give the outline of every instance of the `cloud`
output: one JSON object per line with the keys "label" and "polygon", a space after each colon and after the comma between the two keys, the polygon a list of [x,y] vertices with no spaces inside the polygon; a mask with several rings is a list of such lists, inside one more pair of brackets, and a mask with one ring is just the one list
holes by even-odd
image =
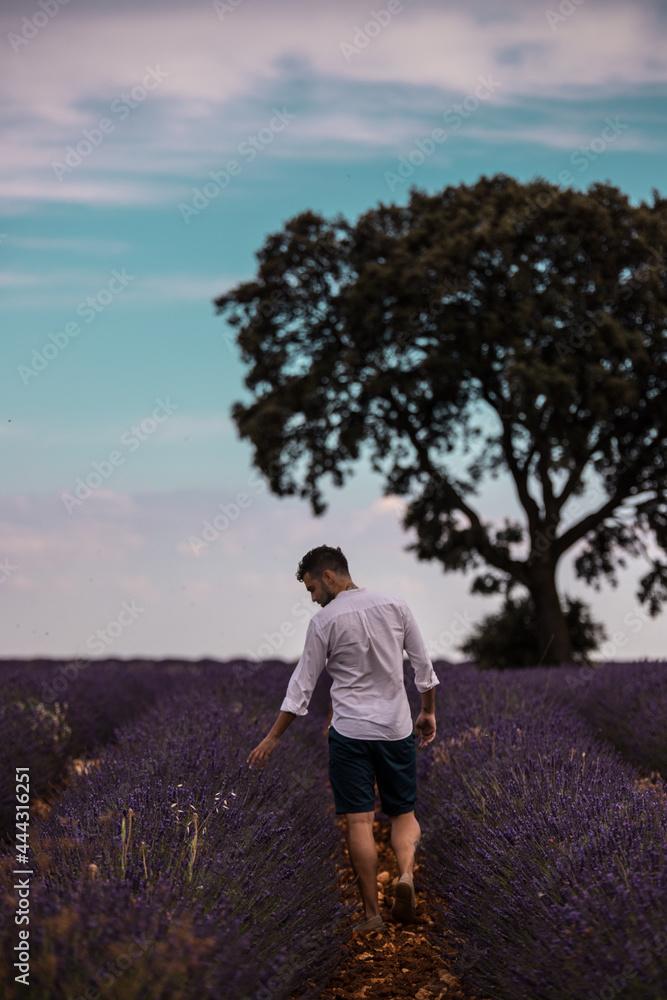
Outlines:
{"label": "cloud", "polygon": [[[205,521],[216,525],[216,537],[207,545],[208,554],[218,561],[221,555],[241,557],[248,550],[271,552],[271,558],[302,556],[301,548],[321,544],[321,536],[332,530],[350,540],[364,538],[367,543],[374,535],[398,537],[401,533],[396,513],[404,502],[396,497],[381,497],[348,509],[333,501],[331,511],[322,519],[312,519],[303,503],[291,498],[280,501],[249,485],[247,507],[234,509],[239,489],[199,489],[129,494],[99,489],[69,516],[59,494],[0,496],[0,553],[14,558],[22,572],[37,576],[68,564],[131,565],[136,558],[153,562],[158,553],[191,556],[190,535],[201,535]],[[227,421],[213,415],[199,419],[185,418],[191,433],[216,434]]]}
{"label": "cloud", "polygon": [[[589,147],[591,143],[599,138],[602,131],[608,130],[605,117],[593,122],[588,114],[585,121],[578,124],[565,121],[566,113],[551,116],[551,124],[518,126],[513,125],[503,128],[478,128],[471,124],[466,129],[466,138],[477,140],[481,143],[506,144],[510,143],[566,150],[574,153],[581,146]],[[656,138],[647,136],[623,115],[620,119],[620,124],[629,130],[620,132],[609,141],[605,141],[605,150],[629,152],[663,152],[667,147],[667,141],[664,137]],[[620,116],[612,116],[611,121],[617,120]]]}
{"label": "cloud", "polygon": [[6,243],[21,249],[53,251],[61,250],[84,254],[97,254],[105,256],[112,255],[129,249],[130,244],[124,241],[107,239],[84,238],[38,237],[24,237],[10,236]]}
{"label": "cloud", "polygon": [[[0,621],[0,640],[5,655],[69,656],[82,649],[87,635],[115,617],[123,601],[136,600],[146,611],[108,655],[197,656],[214,655],[225,659],[261,645],[263,633],[275,633],[284,621],[296,621],[296,633],[281,649],[280,655],[292,659],[300,654],[308,618],[294,613],[296,603],[307,601],[306,589],[293,578],[298,561],[307,550],[323,542],[342,546],[356,584],[406,597],[427,641],[440,635],[457,611],[477,619],[489,611],[488,599],[468,593],[469,581],[458,574],[443,574],[439,563],[420,562],[404,549],[408,539],[398,520],[401,498],[334,494],[330,510],[321,518],[310,517],[306,503],[253,493],[252,500],[210,544],[205,558],[196,558],[186,551],[188,536],[235,500],[235,490],[219,488],[101,495],[83,506],[76,516],[68,517],[57,494],[0,496],[0,560],[7,558],[16,568],[2,584],[3,615]],[[594,614],[608,622],[636,608],[633,585],[641,567],[637,565],[615,593],[596,596],[580,584],[573,586],[570,570],[561,582],[567,591],[592,602]],[[660,648],[660,623],[646,625],[632,648],[632,655],[651,655]]]}
{"label": "cloud", "polygon": [[106,205],[144,205],[178,198],[179,189],[163,190],[157,185],[146,182],[140,183],[111,180],[101,180],[94,182],[77,181],[75,186],[59,185],[55,179],[41,177],[41,171],[39,176],[22,178],[18,176],[12,180],[0,181],[0,197],[13,201],[50,201],[74,204],[79,203],[93,206]]}
{"label": "cloud", "polygon": [[[5,522],[0,522],[0,551],[15,562],[24,576],[29,575],[35,587],[44,591],[47,582],[41,576],[41,570],[55,571],[66,565],[86,565],[98,557],[108,565],[126,563],[132,552],[145,547],[145,537],[130,529],[124,529],[101,522],[63,522],[59,525],[44,529],[37,524],[18,529]],[[11,588],[13,579],[11,576],[7,583]]]}
{"label": "cloud", "polygon": [[390,584],[391,588],[395,588],[407,594],[422,594],[426,592],[426,587],[424,583],[404,574],[392,574],[390,578]]}
{"label": "cloud", "polygon": [[40,284],[40,280],[39,276],[33,273],[21,273],[6,271],[0,272],[0,287],[7,288],[18,288],[33,287]]}
{"label": "cloud", "polygon": [[[658,4],[602,4],[600,0],[587,0],[552,31],[544,10],[531,3],[456,5],[422,2],[404,7],[376,36],[363,43],[366,24],[373,18],[354,2],[315,8],[298,3],[241,5],[221,22],[211,4],[191,7],[64,9],[40,34],[5,63],[4,117],[11,159],[0,195],[26,201],[37,199],[107,205],[177,202],[189,180],[232,154],[247,133],[263,127],[272,106],[286,104],[299,115],[289,132],[264,155],[299,159],[322,156],[322,147],[342,143],[365,156],[404,142],[423,114],[472,93],[480,77],[498,80],[493,106],[520,111],[524,102],[536,99],[578,102],[621,94],[666,81],[667,69]],[[82,139],[82,130],[96,127],[105,116],[115,127],[72,173],[58,181],[50,164]],[[163,79],[141,98],[142,81],[147,71],[158,67]],[[412,121],[403,106],[392,104],[398,90],[411,93]],[[134,93],[141,97],[122,119],[113,109]],[[19,24],[18,10],[1,20],[5,35]],[[359,48],[348,60],[340,49],[343,43]],[[552,145],[547,128],[535,138]]]}
{"label": "cloud", "polygon": [[157,600],[161,594],[155,584],[157,581],[152,581],[148,575],[142,574],[136,575],[120,575],[117,582],[126,594],[151,603]]}
{"label": "cloud", "polygon": [[384,525],[391,522],[398,524],[406,505],[403,499],[393,495],[381,497],[375,500],[368,506],[354,512],[350,524],[350,530],[354,536],[363,535],[370,531],[385,530]]}
{"label": "cloud", "polygon": [[[97,264],[94,271],[81,267],[75,270],[50,269],[20,270],[0,270],[0,288],[6,289],[4,307],[49,310],[55,306],[74,309],[85,296],[98,290],[106,284],[113,263],[118,267],[123,262],[110,262],[107,270],[102,272]],[[122,297],[124,303],[145,303],[155,307],[156,303],[187,302],[197,302],[210,307],[212,300],[222,294],[239,280],[223,275],[205,276],[180,272],[171,273],[166,271],[158,275],[136,275],[136,281],[125,289]],[[40,293],[37,299],[29,289],[40,288]],[[87,258],[96,252],[80,250]]]}
{"label": "cloud", "polygon": [[235,284],[237,279],[215,276],[190,275],[186,273],[165,274],[143,277],[136,289],[129,290],[126,299],[136,301],[145,299],[153,304],[157,301],[195,301],[201,303],[209,302]]}

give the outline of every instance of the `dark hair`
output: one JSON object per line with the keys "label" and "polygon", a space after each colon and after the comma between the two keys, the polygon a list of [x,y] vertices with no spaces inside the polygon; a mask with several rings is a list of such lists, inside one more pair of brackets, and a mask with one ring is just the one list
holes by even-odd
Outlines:
{"label": "dark hair", "polygon": [[300,561],[296,575],[298,581],[302,582],[306,572],[316,580],[321,580],[324,570],[329,570],[342,575],[349,575],[348,563],[340,548],[322,545],[309,551]]}

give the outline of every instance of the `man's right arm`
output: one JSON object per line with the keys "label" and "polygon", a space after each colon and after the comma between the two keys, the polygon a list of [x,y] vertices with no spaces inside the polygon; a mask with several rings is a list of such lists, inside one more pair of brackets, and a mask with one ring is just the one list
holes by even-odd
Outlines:
{"label": "man's right arm", "polygon": [[321,634],[311,619],[308,625],[303,652],[290,678],[285,697],[281,705],[281,710],[298,715],[305,715],[317,681],[325,665],[327,656],[326,645]]}
{"label": "man's right arm", "polygon": [[263,767],[277,744],[280,737],[296,716],[307,714],[309,704],[315,684],[325,664],[326,658],[326,650],[322,639],[311,620],[308,627],[303,653],[289,680],[286,695],[281,705],[279,717],[269,733],[251,752],[247,760],[251,768],[259,766]]}

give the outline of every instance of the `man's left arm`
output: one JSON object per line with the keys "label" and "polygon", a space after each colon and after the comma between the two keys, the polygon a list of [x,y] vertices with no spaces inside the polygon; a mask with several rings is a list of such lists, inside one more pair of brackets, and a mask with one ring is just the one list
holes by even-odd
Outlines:
{"label": "man's left arm", "polygon": [[421,695],[422,707],[419,715],[415,723],[415,734],[420,736],[420,748],[426,746],[435,738],[436,732],[435,709],[435,688],[439,682],[422,636],[414,617],[405,603],[403,609],[404,627],[404,649],[408,656],[415,676],[415,685]]}
{"label": "man's left arm", "polygon": [[247,760],[250,768],[264,766],[276,746],[281,736],[297,715],[305,715],[316,683],[326,662],[326,643],[311,619],[309,623],[302,655],[290,679],[285,697],[283,701],[278,719],[268,734],[251,752]]}

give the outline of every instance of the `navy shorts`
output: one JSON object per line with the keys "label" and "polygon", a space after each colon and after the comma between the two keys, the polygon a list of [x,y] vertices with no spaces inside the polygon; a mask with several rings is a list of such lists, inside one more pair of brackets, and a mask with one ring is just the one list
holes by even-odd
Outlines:
{"label": "navy shorts", "polygon": [[334,794],[336,814],[363,812],[375,812],[375,783],[376,779],[383,812],[389,817],[413,811],[416,805],[417,779],[416,747],[414,734],[397,741],[358,739],[344,736],[330,726],[328,735],[329,751],[329,778]]}

